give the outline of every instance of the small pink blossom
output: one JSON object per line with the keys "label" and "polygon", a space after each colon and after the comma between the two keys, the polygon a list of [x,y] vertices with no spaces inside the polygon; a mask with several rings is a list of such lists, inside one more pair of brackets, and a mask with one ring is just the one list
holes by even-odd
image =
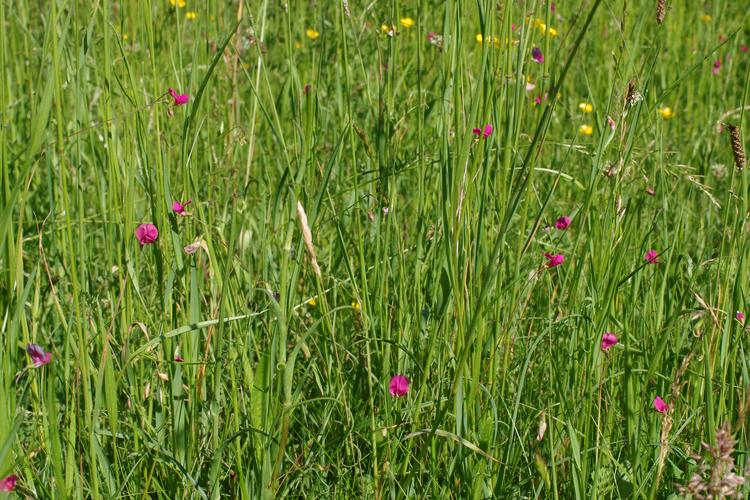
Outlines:
{"label": "small pink blossom", "polygon": [[170,87],[168,90],[168,92],[174,100],[174,105],[177,106],[183,105],[187,103],[189,99],[189,94],[185,93],[186,94],[180,94],[174,89]]}
{"label": "small pink blossom", "polygon": [[541,105],[542,101],[542,97],[541,95],[537,95],[534,100],[534,104],[537,106]]}
{"label": "small pink blossom", "polygon": [[559,230],[565,230],[570,226],[571,222],[571,221],[570,217],[566,216],[561,216],[563,217],[558,218],[555,223],[555,227]]}
{"label": "small pink blossom", "polygon": [[550,10],[551,12],[555,12],[555,4],[554,2],[550,2]]}
{"label": "small pink blossom", "polygon": [[656,411],[660,413],[666,413],[669,408],[668,404],[660,397],[658,396],[657,395],[653,401],[653,405]]}
{"label": "small pink blossom", "polygon": [[174,357],[174,362],[175,362],[179,363],[184,362],[184,358],[179,354],[175,354]]}
{"label": "small pink blossom", "polygon": [[547,265],[548,268],[552,268],[564,263],[564,256],[561,254],[555,254],[555,255],[548,253],[544,253],[544,257],[548,260]]}
{"label": "small pink blossom", "polygon": [[720,59],[718,59],[713,62],[712,73],[713,75],[717,75],[721,67],[721,63],[722,64]]}
{"label": "small pink blossom", "polygon": [[489,137],[492,133],[493,132],[493,128],[491,124],[486,124],[483,128],[483,129],[478,128],[474,128],[472,131],[473,135],[475,135],[478,140],[480,136],[485,139]]}
{"label": "small pink blossom", "polygon": [[19,478],[15,475],[10,475],[1,480],[0,481],[0,492],[12,492],[15,488],[17,482]]}
{"label": "small pink blossom", "polygon": [[543,63],[545,59],[543,54],[540,48],[535,46],[532,50],[532,58],[535,62],[539,63]]}
{"label": "small pink blossom", "polygon": [[135,234],[142,248],[145,244],[153,244],[157,240],[158,236],[158,229],[152,224],[142,224],[137,227]]}
{"label": "small pink blossom", "polygon": [[615,130],[617,125],[614,119],[609,116],[607,116],[607,121],[610,128],[613,132]]}
{"label": "small pink blossom", "polygon": [[183,205],[181,202],[174,200],[172,206],[172,210],[177,214],[184,217],[188,215],[190,215],[185,211],[186,207],[192,203],[192,199],[187,200]]}
{"label": "small pink blossom", "polygon": [[50,363],[51,359],[51,352],[45,352],[43,348],[36,344],[28,344],[27,348],[27,352],[33,363],[34,368],[39,368]]}
{"label": "small pink blossom", "polygon": [[739,321],[740,323],[744,323],[745,319],[745,315],[744,313],[740,311],[736,311],[735,315],[735,319]]}
{"label": "small pink blossom", "polygon": [[429,32],[427,35],[427,41],[430,43],[432,43],[434,39],[438,36],[436,32]]}
{"label": "small pink blossom", "polygon": [[742,44],[741,46],[740,44],[739,50],[744,53],[748,52],[748,46],[744,44]]}
{"label": "small pink blossom", "polygon": [[648,251],[644,254],[644,258],[648,263],[653,264],[658,264],[659,262],[658,257],[658,253],[657,251],[652,249]]}
{"label": "small pink blossom", "polygon": [[409,387],[409,380],[406,376],[400,375],[396,375],[391,378],[389,386],[389,391],[392,396],[396,397],[400,397],[404,396],[408,393]]}
{"label": "small pink blossom", "polygon": [[602,337],[601,343],[601,347],[602,351],[606,351],[617,344],[618,344],[618,338],[613,333],[609,332],[605,332]]}

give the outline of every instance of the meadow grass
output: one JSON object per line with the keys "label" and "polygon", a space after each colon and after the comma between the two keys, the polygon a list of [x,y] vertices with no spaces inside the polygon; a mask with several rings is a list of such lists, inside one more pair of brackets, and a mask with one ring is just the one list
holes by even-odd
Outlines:
{"label": "meadow grass", "polygon": [[[14,493],[22,498],[669,498],[685,494],[750,493],[750,372],[745,314],[750,314],[748,172],[734,165],[742,151],[750,84],[750,9],[744,2],[631,0],[383,0],[379,1],[159,0],[2,0],[0,4],[0,113],[0,307],[0,479],[17,475]],[[157,226],[158,238],[141,246],[135,232],[141,223]],[[408,392],[394,396],[389,385],[396,374],[409,378]],[[177,104],[167,89],[190,95],[186,104]],[[49,363],[37,356],[30,343],[52,353]],[[191,199],[183,217],[172,208]],[[663,23],[656,22],[660,3],[666,7]]]}

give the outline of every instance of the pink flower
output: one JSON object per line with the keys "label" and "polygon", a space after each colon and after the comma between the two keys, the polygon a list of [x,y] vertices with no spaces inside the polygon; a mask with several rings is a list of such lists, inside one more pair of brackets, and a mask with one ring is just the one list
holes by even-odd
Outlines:
{"label": "pink flower", "polygon": [[570,225],[571,221],[570,217],[566,216],[561,216],[563,217],[558,218],[555,223],[555,227],[559,230],[566,230]]}
{"label": "pink flower", "polygon": [[177,214],[184,217],[185,216],[189,215],[185,210],[188,205],[192,203],[192,199],[189,199],[188,201],[183,204],[178,201],[173,201],[172,208],[173,211]]}
{"label": "pink flower", "polygon": [[153,244],[157,240],[158,236],[158,229],[152,224],[142,224],[137,227],[135,234],[142,248],[145,244]]}
{"label": "pink flower", "polygon": [[483,128],[483,129],[478,128],[474,128],[472,131],[473,135],[475,135],[477,140],[481,137],[480,136],[484,138],[485,139],[489,137],[492,133],[493,132],[493,128],[491,124],[486,124]]}
{"label": "pink flower", "polygon": [[660,397],[658,396],[657,395],[653,401],[653,405],[656,411],[660,413],[666,413],[669,407],[665,401]]}
{"label": "pink flower", "polygon": [[718,59],[713,62],[712,73],[713,75],[717,75],[721,67],[721,61],[722,60]]}
{"label": "pink flower", "polygon": [[437,37],[437,33],[435,32],[429,32],[427,35],[427,41],[430,43],[432,43],[435,38]]}
{"label": "pink flower", "polygon": [[602,351],[606,351],[618,343],[618,338],[614,334],[609,332],[605,332],[602,337],[601,343],[601,347]]}
{"label": "pink flower", "polygon": [[396,375],[391,378],[389,386],[389,391],[392,396],[396,397],[400,397],[404,396],[408,393],[409,387],[409,380],[406,376],[400,375]]}
{"label": "pink flower", "polygon": [[744,323],[745,318],[745,314],[740,311],[736,311],[735,315],[735,319],[742,323]]}
{"label": "pink flower", "polygon": [[547,266],[548,268],[552,268],[564,263],[564,256],[561,254],[557,254],[553,255],[549,253],[544,253],[544,257],[548,259]]}
{"label": "pink flower", "polygon": [[170,87],[168,90],[168,92],[174,100],[174,105],[178,106],[183,105],[187,103],[189,99],[189,94],[185,93],[186,94],[180,94],[174,89]]}
{"label": "pink flower", "polygon": [[612,118],[609,116],[607,116],[607,121],[611,130],[613,131],[615,130],[617,125],[613,118]]}
{"label": "pink flower", "polygon": [[11,492],[13,491],[18,480],[18,476],[14,475],[10,475],[0,481],[0,492]]}
{"label": "pink flower", "polygon": [[555,12],[555,4],[554,2],[550,2],[550,10],[551,12]]}
{"label": "pink flower", "polygon": [[741,52],[745,53],[748,52],[748,46],[744,44],[741,44],[739,48]]}
{"label": "pink flower", "polygon": [[534,104],[538,106],[539,104],[540,106],[542,102],[542,98],[541,94],[539,95],[537,95],[534,100]]}
{"label": "pink flower", "polygon": [[648,263],[653,264],[657,264],[659,263],[657,251],[653,250],[654,249],[648,251],[644,254],[644,258]]}
{"label": "pink flower", "polygon": [[51,362],[51,352],[45,352],[43,348],[36,344],[28,344],[27,348],[27,352],[31,359],[35,368],[39,368]]}
{"label": "pink flower", "polygon": [[179,354],[175,354],[174,357],[174,362],[181,363],[179,362],[184,362],[184,358],[180,355]]}
{"label": "pink flower", "polygon": [[536,47],[535,46],[532,50],[532,58],[535,62],[539,63],[543,63],[544,61],[544,56],[540,48]]}

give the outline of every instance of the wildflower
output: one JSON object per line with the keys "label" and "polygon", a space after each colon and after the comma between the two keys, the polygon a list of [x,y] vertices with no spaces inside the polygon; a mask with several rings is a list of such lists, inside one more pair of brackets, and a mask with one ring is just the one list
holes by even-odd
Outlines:
{"label": "wildflower", "polygon": [[168,92],[174,100],[174,105],[177,106],[183,105],[187,103],[189,99],[189,94],[185,93],[186,94],[180,94],[174,89],[170,87],[168,90]]}
{"label": "wildflower", "polygon": [[184,217],[190,214],[185,210],[188,205],[192,203],[192,199],[189,199],[188,201],[183,204],[178,201],[173,201],[172,208],[173,211],[177,214]]}
{"label": "wildflower", "polygon": [[184,358],[178,353],[177,352],[174,356],[174,362],[175,362],[179,363],[184,362]]}
{"label": "wildflower", "polygon": [[127,42],[129,39],[129,35],[126,33],[122,35],[122,37],[123,41]]}
{"label": "wildflower", "polygon": [[555,5],[554,1],[552,2],[550,2],[550,12],[555,12]]}
{"label": "wildflower", "polygon": [[542,101],[542,97],[541,94],[539,95],[537,95],[534,100],[534,104],[537,106],[541,105]]}
{"label": "wildflower", "polygon": [[317,299],[313,297],[308,300],[307,303],[310,307],[316,307],[317,305]]}
{"label": "wildflower", "polygon": [[667,106],[663,106],[665,107],[661,107],[657,110],[663,119],[667,120],[673,117],[673,112],[671,108]]}
{"label": "wildflower", "polygon": [[14,475],[11,475],[6,477],[0,481],[0,492],[11,492],[13,491],[18,480],[18,476]]}
{"label": "wildflower", "polygon": [[647,251],[644,255],[644,259],[650,264],[657,264],[659,263],[658,256],[658,252],[652,249],[652,250]]}
{"label": "wildflower", "polygon": [[745,319],[745,314],[740,311],[736,311],[735,315],[735,319],[739,321],[740,323],[744,323]]}
{"label": "wildflower", "polygon": [[193,11],[190,11],[186,12],[186,19],[189,20],[195,20],[197,17],[197,12]]}
{"label": "wildflower", "polygon": [[548,253],[543,253],[544,257],[548,260],[547,264],[546,264],[548,268],[552,268],[564,263],[564,256],[561,254],[555,254],[555,255]]}
{"label": "wildflower", "polygon": [[566,216],[561,216],[561,217],[557,219],[555,223],[555,227],[559,230],[566,230],[570,225],[571,221],[570,217]]}
{"label": "wildflower", "polygon": [[708,14],[703,14],[702,16],[701,14],[700,20],[705,23],[708,23],[712,21],[712,16]]}
{"label": "wildflower", "polygon": [[487,124],[482,128],[484,129],[477,128],[473,128],[472,132],[476,137],[477,141],[481,136],[485,139],[489,137],[492,133],[493,132],[493,128],[491,124]]}
{"label": "wildflower", "polygon": [[556,29],[551,27],[550,27],[547,32],[549,36],[554,37],[556,37],[558,33]]}
{"label": "wildflower", "polygon": [[359,302],[355,301],[351,303],[351,307],[357,311],[361,311],[361,305]]}
{"label": "wildflower", "polygon": [[305,34],[306,32],[306,35],[309,39],[314,40],[318,38],[320,34],[320,33],[313,28],[307,28]]}
{"label": "wildflower", "polygon": [[396,31],[396,27],[394,26],[389,26],[386,24],[381,24],[381,31],[391,37],[393,37]]}
{"label": "wildflower", "polygon": [[584,124],[579,127],[579,132],[584,135],[592,135],[593,133],[593,127],[590,125]]}
{"label": "wildflower", "polygon": [[535,62],[539,63],[543,63],[544,61],[544,57],[542,52],[540,48],[536,47],[535,46],[532,50],[532,58]]}
{"label": "wildflower", "polygon": [[747,45],[746,44],[742,44],[741,46],[740,44],[739,50],[744,53],[747,53],[748,51],[749,50]]}
{"label": "wildflower", "polygon": [[483,37],[481,33],[478,33],[475,38],[475,39],[478,44],[482,44],[483,42]]}
{"label": "wildflower", "polygon": [[536,85],[531,82],[527,82],[525,86],[525,89],[528,93],[536,88]]}
{"label": "wildflower", "polygon": [[43,348],[36,344],[28,344],[27,348],[27,352],[33,363],[34,368],[39,368],[45,365],[50,363],[51,359],[51,352],[45,352]]}
{"label": "wildflower", "polygon": [[669,407],[665,401],[660,397],[658,396],[657,395],[653,401],[653,405],[656,411],[660,413],[666,413]]}
{"label": "wildflower", "polygon": [[613,132],[615,130],[617,125],[614,119],[613,119],[609,116],[607,116],[607,121],[610,128]]}
{"label": "wildflower", "polygon": [[302,43],[299,41],[295,41],[294,46],[295,49],[301,49],[302,47]]}
{"label": "wildflower", "polygon": [[713,62],[712,70],[712,74],[714,75],[717,75],[721,67],[721,61],[722,60],[718,59]]}
{"label": "wildflower", "polygon": [[585,102],[580,102],[578,106],[579,110],[580,110],[584,113],[591,113],[593,110],[593,106],[591,103]]}
{"label": "wildflower", "polygon": [[152,224],[142,224],[137,227],[135,234],[142,248],[145,244],[153,244],[157,240],[158,236],[158,229]]}
{"label": "wildflower", "polygon": [[170,4],[174,7],[175,6],[179,8],[184,8],[186,5],[186,1],[184,0],[169,0]]}
{"label": "wildflower", "polygon": [[396,375],[391,378],[389,386],[389,391],[392,396],[396,397],[400,397],[404,396],[408,393],[409,387],[409,380],[406,376],[400,375]]}
{"label": "wildflower", "polygon": [[408,17],[405,17],[400,19],[400,24],[405,28],[410,28],[414,26],[415,22],[412,18]]}
{"label": "wildflower", "polygon": [[618,343],[618,338],[613,333],[609,332],[605,332],[602,337],[601,343],[601,347],[602,351],[606,351]]}

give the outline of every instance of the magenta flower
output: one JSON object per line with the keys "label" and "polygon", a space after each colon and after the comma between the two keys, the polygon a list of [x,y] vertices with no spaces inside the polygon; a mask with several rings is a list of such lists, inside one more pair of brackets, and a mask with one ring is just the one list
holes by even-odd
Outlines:
{"label": "magenta flower", "polygon": [[613,333],[609,332],[605,332],[602,337],[601,343],[601,347],[602,351],[606,351],[617,344],[618,344],[618,338]]}
{"label": "magenta flower", "polygon": [[532,50],[532,58],[535,62],[539,63],[543,63],[544,61],[544,56],[540,48],[536,47],[535,46]]}
{"label": "magenta flower", "polygon": [[564,263],[564,256],[561,254],[555,254],[555,255],[548,253],[544,253],[544,257],[548,259],[547,266],[548,268],[552,268]]}
{"label": "magenta flower", "polygon": [[555,223],[555,227],[559,230],[565,230],[570,226],[571,222],[571,221],[570,217],[566,216],[561,216],[563,217],[558,218]]}
{"label": "magenta flower", "polygon": [[396,375],[391,378],[389,386],[389,391],[392,396],[396,397],[400,397],[404,396],[408,393],[409,387],[409,380],[406,376],[400,375]]}
{"label": "magenta flower", "polygon": [[18,476],[14,475],[10,475],[0,481],[0,492],[11,492],[13,491],[18,480]]}
{"label": "magenta flower", "polygon": [[542,101],[542,97],[541,94],[539,95],[537,95],[534,100],[534,104],[537,106],[541,105]]}
{"label": "magenta flower", "polygon": [[178,201],[173,201],[172,208],[173,211],[177,214],[184,217],[188,215],[189,215],[185,210],[188,205],[192,203],[192,199],[190,199],[183,204]]}
{"label": "magenta flower", "polygon": [[185,93],[186,94],[180,94],[174,89],[170,87],[168,90],[168,92],[174,100],[174,105],[177,106],[183,105],[187,103],[189,99],[189,94]]}
{"label": "magenta flower", "polygon": [[485,139],[489,137],[492,133],[493,132],[493,128],[491,124],[486,124],[483,128],[483,129],[478,128],[474,128],[472,131],[473,135],[475,135],[477,140],[481,137],[480,136]]}
{"label": "magenta flower", "polygon": [[717,75],[721,67],[721,61],[722,60],[718,59],[713,62],[712,73],[713,75]]}
{"label": "magenta flower", "polygon": [[51,362],[51,352],[45,352],[43,348],[36,344],[28,344],[27,348],[27,352],[31,359],[33,363],[34,368],[39,368]]}
{"label": "magenta flower", "polygon": [[145,244],[153,244],[157,240],[158,236],[158,229],[152,224],[142,224],[137,227],[135,234],[142,248]]}
{"label": "magenta flower", "polygon": [[653,264],[657,264],[659,263],[658,256],[658,252],[652,249],[648,251],[644,254],[644,258],[648,263]]}
{"label": "magenta flower", "polygon": [[184,358],[180,355],[179,354],[175,354],[174,357],[174,362],[175,362],[179,363],[184,362]]}
{"label": "magenta flower", "polygon": [[550,10],[551,12],[555,12],[555,4],[554,2],[550,2]]}
{"label": "magenta flower", "polygon": [[741,46],[740,44],[739,50],[744,53],[748,52],[748,46],[744,44],[742,44]]}
{"label": "magenta flower", "polygon": [[653,405],[656,411],[660,413],[666,413],[669,408],[668,404],[660,397],[658,396],[657,395],[653,401]]}
{"label": "magenta flower", "polygon": [[744,323],[745,319],[745,314],[740,311],[736,311],[735,315],[735,319],[742,323]]}

